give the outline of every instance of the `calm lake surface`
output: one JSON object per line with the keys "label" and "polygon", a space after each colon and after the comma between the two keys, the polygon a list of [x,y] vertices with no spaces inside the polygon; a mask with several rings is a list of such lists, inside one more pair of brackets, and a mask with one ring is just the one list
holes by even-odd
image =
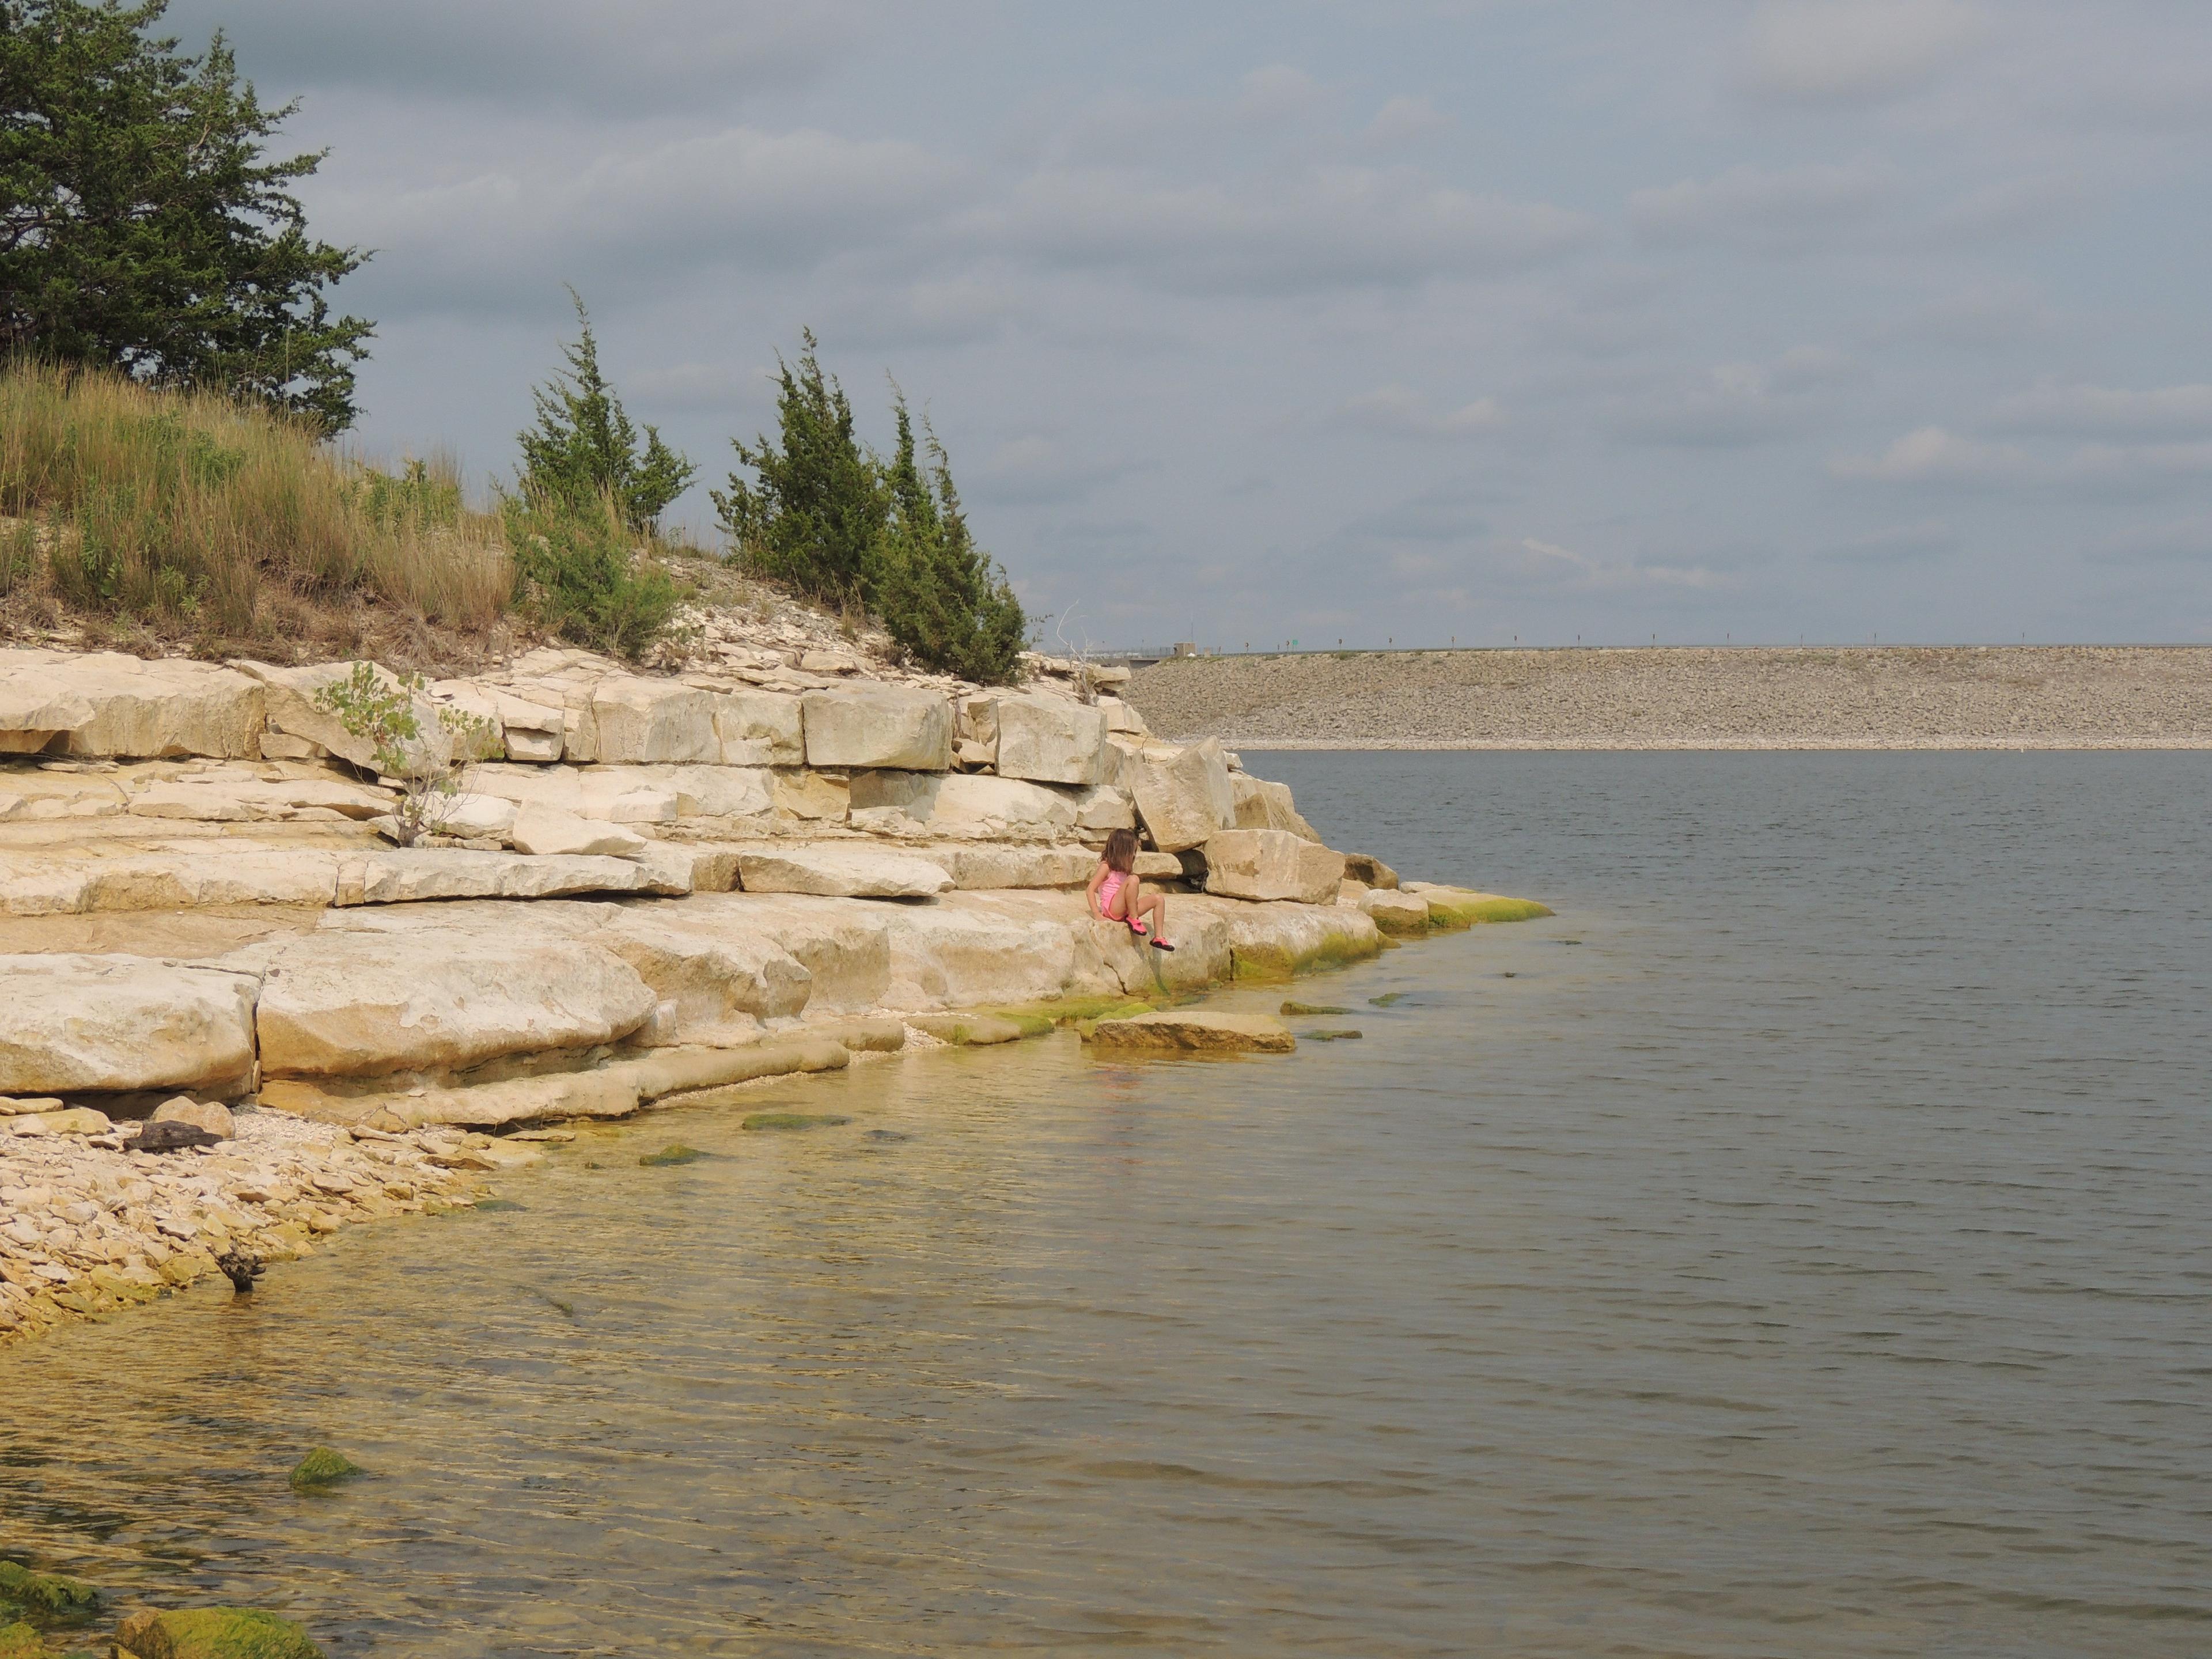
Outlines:
{"label": "calm lake surface", "polygon": [[[501,1188],[523,1208],[359,1229],[235,1305],[223,1287],[0,1355],[0,1547],[87,1575],[124,1600],[228,1599],[290,1611],[341,1656],[1048,1653],[2178,1656],[2212,1652],[2212,755],[1247,755],[1340,843],[1424,873],[1551,901],[1558,919],[1441,939],[1291,992],[1349,1007],[1365,1037],[1243,1062],[1094,1063],[1072,1037],[894,1060],[759,1091],[758,1107],[849,1115],[848,1126],[746,1134],[733,1114],[668,1114],[596,1130]],[[293,1496],[283,1474],[314,1443],[339,1446],[374,1474],[324,1498]],[[636,1161],[677,1138],[714,1155],[678,1168]]]}

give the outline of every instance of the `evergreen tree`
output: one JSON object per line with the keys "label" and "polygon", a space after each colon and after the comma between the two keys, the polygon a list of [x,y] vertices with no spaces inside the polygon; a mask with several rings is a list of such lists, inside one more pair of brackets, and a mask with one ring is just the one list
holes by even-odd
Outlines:
{"label": "evergreen tree", "polygon": [[921,465],[907,403],[894,386],[898,447],[884,474],[890,503],[888,520],[872,562],[872,601],[894,638],[923,665],[986,684],[1012,681],[1028,623],[1021,606],[997,562],[975,546],[950,472],[948,455],[925,419],[928,465]]}
{"label": "evergreen tree", "polygon": [[781,445],[763,434],[751,447],[732,439],[738,462],[757,476],[754,483],[732,472],[727,491],[711,492],[720,519],[738,557],[751,569],[816,598],[839,601],[869,592],[869,563],[884,526],[888,507],[879,468],[855,438],[852,410],[841,386],[819,367],[817,339],[808,329],[796,369],[780,356],[778,410]]}
{"label": "evergreen tree", "polygon": [[306,417],[331,433],[356,419],[354,370],[374,325],[360,317],[331,317],[324,290],[361,265],[366,255],[308,238],[302,207],[287,187],[317,171],[320,152],[269,161],[263,146],[295,107],[262,108],[220,33],[201,58],[179,55],[175,39],[147,36],[168,0],[125,6],[118,0],[0,0],[0,351],[116,367],[145,380],[252,398]]}
{"label": "evergreen tree", "polygon": [[641,452],[636,430],[599,367],[595,339],[584,304],[572,288],[569,291],[580,322],[580,339],[561,347],[568,367],[533,393],[538,424],[517,434],[522,453],[521,483],[526,495],[546,498],[578,509],[587,509],[603,496],[611,499],[629,531],[649,534],[665,507],[690,483],[696,469],[689,459],[664,443],[655,426],[647,423]]}

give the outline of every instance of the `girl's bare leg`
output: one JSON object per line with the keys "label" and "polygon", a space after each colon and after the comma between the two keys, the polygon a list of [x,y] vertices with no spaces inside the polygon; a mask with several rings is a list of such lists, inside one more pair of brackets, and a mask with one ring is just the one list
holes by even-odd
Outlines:
{"label": "girl's bare leg", "polygon": [[1154,938],[1164,942],[1166,938],[1165,911],[1165,894],[1155,892],[1146,896],[1143,902],[1143,909],[1149,918]]}

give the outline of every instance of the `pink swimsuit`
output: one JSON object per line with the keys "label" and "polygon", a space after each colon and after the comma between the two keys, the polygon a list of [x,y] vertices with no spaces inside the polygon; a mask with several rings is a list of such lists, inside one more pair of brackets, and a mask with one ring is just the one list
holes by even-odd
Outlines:
{"label": "pink swimsuit", "polygon": [[1110,918],[1111,906],[1127,879],[1127,873],[1109,868],[1100,886],[1098,896],[1098,907],[1100,916]]}

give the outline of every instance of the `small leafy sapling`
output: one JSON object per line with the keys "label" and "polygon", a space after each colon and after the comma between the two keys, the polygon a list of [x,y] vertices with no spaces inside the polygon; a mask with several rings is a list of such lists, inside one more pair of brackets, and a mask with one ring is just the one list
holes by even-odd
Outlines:
{"label": "small leafy sapling", "polygon": [[434,727],[426,732],[416,702],[427,686],[420,673],[384,674],[370,663],[359,662],[345,678],[329,683],[316,694],[316,707],[337,718],[349,735],[370,743],[377,771],[398,787],[398,798],[392,812],[393,840],[405,847],[442,830],[465,788],[469,766],[498,749],[500,728],[487,718],[446,705],[437,708]]}

